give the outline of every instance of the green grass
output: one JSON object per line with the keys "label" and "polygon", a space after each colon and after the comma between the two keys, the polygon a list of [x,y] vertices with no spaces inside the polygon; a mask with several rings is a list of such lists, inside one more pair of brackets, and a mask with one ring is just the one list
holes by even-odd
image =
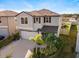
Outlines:
{"label": "green grass", "polygon": [[60,33],[60,37],[63,38],[63,42],[65,43],[65,46],[61,54],[60,53],[60,57],[70,57],[68,58],[73,57],[75,57],[75,48],[77,36],[77,25],[72,25],[70,30],[69,35],[61,35]]}

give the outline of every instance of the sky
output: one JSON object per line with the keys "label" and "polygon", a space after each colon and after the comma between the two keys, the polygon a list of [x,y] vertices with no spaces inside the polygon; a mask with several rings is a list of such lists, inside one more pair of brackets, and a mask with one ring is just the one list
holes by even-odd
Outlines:
{"label": "sky", "polygon": [[13,10],[18,12],[25,11],[30,11],[43,9],[47,9],[52,11],[55,12],[63,14],[64,13],[79,13],[79,0],[0,0],[0,10]]}

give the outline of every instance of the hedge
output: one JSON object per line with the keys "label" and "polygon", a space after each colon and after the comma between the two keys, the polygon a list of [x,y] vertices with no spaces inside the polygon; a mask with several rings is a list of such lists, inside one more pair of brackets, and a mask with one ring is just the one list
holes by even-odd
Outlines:
{"label": "hedge", "polygon": [[0,41],[0,48],[4,47],[5,46],[6,46],[12,42],[16,40],[19,40],[20,37],[18,31],[17,33],[10,36],[5,39]]}

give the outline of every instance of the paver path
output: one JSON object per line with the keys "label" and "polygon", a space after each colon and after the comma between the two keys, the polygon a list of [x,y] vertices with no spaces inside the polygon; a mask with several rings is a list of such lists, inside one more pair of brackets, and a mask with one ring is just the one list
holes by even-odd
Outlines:
{"label": "paver path", "polygon": [[16,41],[1,49],[0,52],[0,58],[3,58],[9,55],[11,55],[11,57],[16,58],[24,58],[26,54],[28,49],[33,49],[34,48],[36,44],[33,42],[29,40],[20,40]]}

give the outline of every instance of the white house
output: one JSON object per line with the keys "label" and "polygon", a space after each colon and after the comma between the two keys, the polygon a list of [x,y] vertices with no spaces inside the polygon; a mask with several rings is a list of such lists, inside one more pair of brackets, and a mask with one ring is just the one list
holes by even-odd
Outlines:
{"label": "white house", "polygon": [[59,33],[60,28],[61,26],[60,27],[61,23],[61,18],[59,14],[46,9],[43,9],[41,10],[29,12],[26,12],[24,11],[16,15],[17,22],[17,26],[20,32],[21,37],[22,39],[26,39],[33,38],[36,34],[41,33],[50,32],[54,33],[58,35]]}

